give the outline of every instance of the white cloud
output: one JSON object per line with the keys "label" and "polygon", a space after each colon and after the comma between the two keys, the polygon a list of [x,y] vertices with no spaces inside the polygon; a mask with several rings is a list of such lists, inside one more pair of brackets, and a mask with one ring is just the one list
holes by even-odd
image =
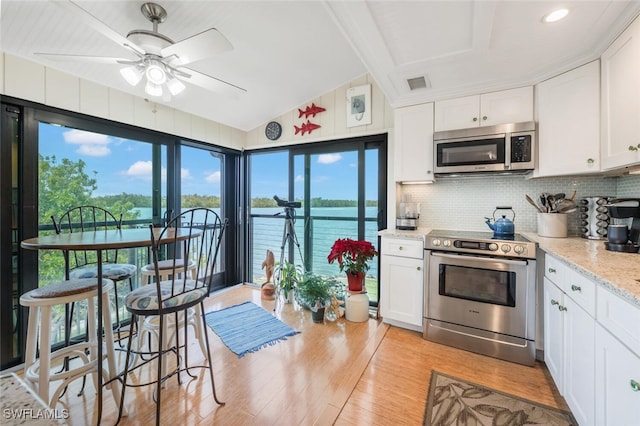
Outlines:
{"label": "white cloud", "polygon": [[220,171],[216,171],[206,175],[205,180],[206,182],[211,183],[219,183],[220,181],[221,174]]}
{"label": "white cloud", "polygon": [[89,156],[100,157],[109,155],[111,151],[108,146],[112,141],[109,136],[106,135],[75,129],[63,132],[63,137],[66,143],[76,145],[80,145],[76,152],[82,155]]}
{"label": "white cloud", "polygon": [[320,164],[331,164],[340,161],[343,157],[339,154],[320,154],[317,161]]}
{"label": "white cloud", "polygon": [[297,175],[295,178],[295,182],[303,182],[304,180],[304,179],[303,175]]}
{"label": "white cloud", "polygon": [[181,168],[181,178],[184,180],[188,180],[192,179],[192,176],[189,169],[183,168]]}
{"label": "white cloud", "polygon": [[[122,172],[122,174],[131,177],[144,180],[150,181],[152,178],[152,161],[137,161],[130,166],[126,171]],[[166,181],[166,168],[162,168],[161,173],[161,178],[163,182]]]}

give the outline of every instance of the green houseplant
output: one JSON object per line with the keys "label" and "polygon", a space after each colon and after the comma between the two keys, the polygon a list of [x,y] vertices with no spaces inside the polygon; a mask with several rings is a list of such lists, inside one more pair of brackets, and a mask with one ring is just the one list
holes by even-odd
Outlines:
{"label": "green houseplant", "polygon": [[297,287],[297,299],[301,306],[309,308],[312,312],[312,318],[314,322],[319,323],[323,322],[324,318],[324,311],[326,306],[330,303],[331,299],[332,280],[310,272],[306,272],[302,277]]}
{"label": "green houseplant", "polygon": [[285,262],[276,264],[274,271],[274,281],[277,293],[283,294],[285,302],[291,302],[292,298],[290,296],[296,288],[300,280],[304,273],[302,266],[285,261]]}

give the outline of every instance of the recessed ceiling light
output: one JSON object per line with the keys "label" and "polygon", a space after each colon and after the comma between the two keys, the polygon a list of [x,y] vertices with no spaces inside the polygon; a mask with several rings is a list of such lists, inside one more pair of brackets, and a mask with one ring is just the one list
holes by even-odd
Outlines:
{"label": "recessed ceiling light", "polygon": [[550,23],[558,21],[566,17],[569,13],[569,9],[565,8],[562,8],[555,10],[547,14],[542,18],[542,22],[546,23]]}

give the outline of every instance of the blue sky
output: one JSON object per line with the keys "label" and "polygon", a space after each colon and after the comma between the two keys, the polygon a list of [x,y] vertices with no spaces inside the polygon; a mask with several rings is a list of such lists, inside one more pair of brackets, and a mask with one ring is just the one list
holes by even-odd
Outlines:
{"label": "blue sky", "polygon": [[[81,159],[86,162],[85,171],[91,178],[97,171],[98,188],[93,195],[98,196],[126,193],[151,195],[152,144],[42,123],[40,127],[39,150],[42,156],[55,156],[58,161],[68,158],[74,161]],[[344,199],[353,200],[357,198],[357,152],[350,151],[311,155],[311,196],[329,199]],[[183,194],[220,195],[220,160],[195,148],[183,147],[181,177]],[[251,193],[253,197],[271,197],[277,195],[286,200],[288,193],[288,152],[283,152],[252,155],[252,169]],[[367,163],[366,176],[368,192],[367,199],[376,199],[375,189],[378,176],[377,159],[373,151],[367,151]],[[295,197],[303,198],[303,165],[301,155],[295,160]],[[166,151],[163,151],[163,180],[166,179]]]}

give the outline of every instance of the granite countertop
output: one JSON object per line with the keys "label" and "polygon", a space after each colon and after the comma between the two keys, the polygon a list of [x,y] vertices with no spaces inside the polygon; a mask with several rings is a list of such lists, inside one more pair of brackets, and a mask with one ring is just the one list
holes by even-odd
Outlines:
{"label": "granite countertop", "polygon": [[388,229],[382,230],[378,232],[378,235],[383,236],[391,237],[404,238],[421,239],[424,243],[427,233],[431,232],[431,228],[419,228],[416,230],[408,230]]}
{"label": "granite countertop", "polygon": [[591,240],[577,237],[561,238],[554,238],[540,237],[536,233],[522,232],[521,234],[530,240],[538,243],[540,249],[554,256],[568,264],[571,268],[601,284],[608,289],[637,306],[640,307],[640,253],[631,253],[613,252],[605,249],[604,240]]}

